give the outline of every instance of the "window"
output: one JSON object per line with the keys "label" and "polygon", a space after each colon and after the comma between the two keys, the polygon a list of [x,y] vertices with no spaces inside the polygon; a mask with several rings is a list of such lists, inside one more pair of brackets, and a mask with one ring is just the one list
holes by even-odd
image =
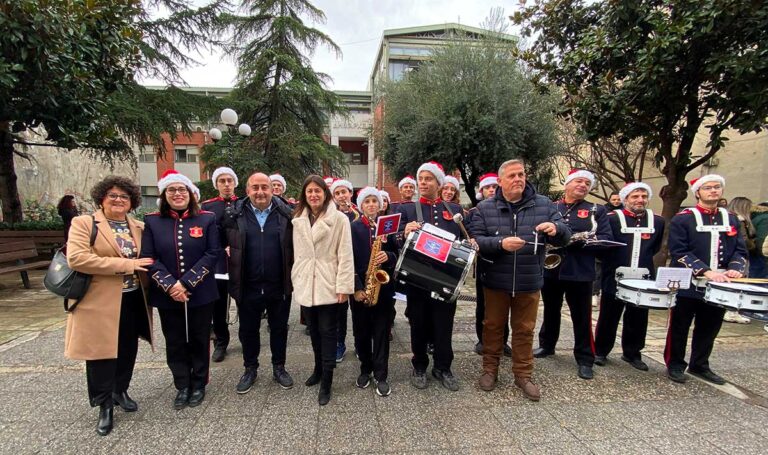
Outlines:
{"label": "window", "polygon": [[157,201],[159,194],[158,187],[154,186],[141,186],[141,204],[144,209],[153,209],[158,208]]}
{"label": "window", "polygon": [[392,55],[420,56],[428,56],[432,55],[432,49],[422,48],[396,47],[390,47],[389,54]]}
{"label": "window", "polygon": [[403,61],[399,61],[393,60],[389,62],[389,79],[393,81],[397,81],[402,80],[405,74],[418,68],[419,62]]}
{"label": "window", "polygon": [[175,158],[175,162],[180,163],[197,163],[197,149],[193,148],[180,148],[178,147],[174,149]]}
{"label": "window", "polygon": [[151,145],[142,145],[138,152],[138,158],[139,162],[144,163],[152,163],[156,162],[156,155],[154,147]]}
{"label": "window", "polygon": [[357,152],[345,152],[345,157],[348,165],[367,165],[367,153]]}

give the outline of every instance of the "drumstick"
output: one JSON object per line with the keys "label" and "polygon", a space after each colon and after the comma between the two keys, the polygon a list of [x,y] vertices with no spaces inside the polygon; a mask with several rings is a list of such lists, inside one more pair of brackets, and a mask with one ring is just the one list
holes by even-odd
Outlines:
{"label": "drumstick", "polygon": [[471,238],[469,234],[463,224],[463,220],[464,220],[463,216],[461,213],[457,213],[453,215],[453,220],[459,227],[461,231],[465,236],[468,241]]}

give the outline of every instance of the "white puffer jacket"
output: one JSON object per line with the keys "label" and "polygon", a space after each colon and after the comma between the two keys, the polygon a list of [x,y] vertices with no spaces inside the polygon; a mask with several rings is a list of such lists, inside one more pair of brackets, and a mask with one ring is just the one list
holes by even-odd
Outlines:
{"label": "white puffer jacket", "polygon": [[311,227],[307,210],[293,220],[294,263],[291,274],[294,289],[293,300],[303,306],[309,307],[337,303],[337,294],[352,294],[354,290],[354,263],[349,219],[331,203],[324,214]]}

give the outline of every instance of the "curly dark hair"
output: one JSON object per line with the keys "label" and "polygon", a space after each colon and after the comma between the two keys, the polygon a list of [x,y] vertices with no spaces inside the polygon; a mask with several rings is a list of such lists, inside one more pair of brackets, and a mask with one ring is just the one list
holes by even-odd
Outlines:
{"label": "curly dark hair", "polygon": [[107,197],[109,190],[116,187],[125,192],[130,196],[131,209],[134,210],[140,206],[141,202],[141,193],[139,185],[129,178],[120,176],[108,176],[96,184],[91,190],[90,195],[94,203],[98,207],[102,207],[104,199]]}

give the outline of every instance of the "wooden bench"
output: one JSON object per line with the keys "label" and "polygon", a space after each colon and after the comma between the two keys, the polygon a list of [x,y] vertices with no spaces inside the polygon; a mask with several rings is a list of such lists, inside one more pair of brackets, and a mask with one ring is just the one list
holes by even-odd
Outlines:
{"label": "wooden bench", "polygon": [[[19,272],[21,276],[24,286],[27,290],[31,287],[27,271],[30,270],[48,267],[51,261],[49,260],[41,260],[30,262],[25,262],[25,260],[36,258],[38,255],[34,240],[28,239],[24,240],[4,241],[0,238],[0,274]],[[7,263],[11,263],[12,261],[13,265]]]}
{"label": "wooden bench", "polygon": [[63,230],[49,230],[45,231],[25,230],[2,230],[0,233],[0,243],[7,242],[20,241],[30,239],[34,241],[36,250],[47,253],[52,253],[59,248],[64,245],[64,234]]}

